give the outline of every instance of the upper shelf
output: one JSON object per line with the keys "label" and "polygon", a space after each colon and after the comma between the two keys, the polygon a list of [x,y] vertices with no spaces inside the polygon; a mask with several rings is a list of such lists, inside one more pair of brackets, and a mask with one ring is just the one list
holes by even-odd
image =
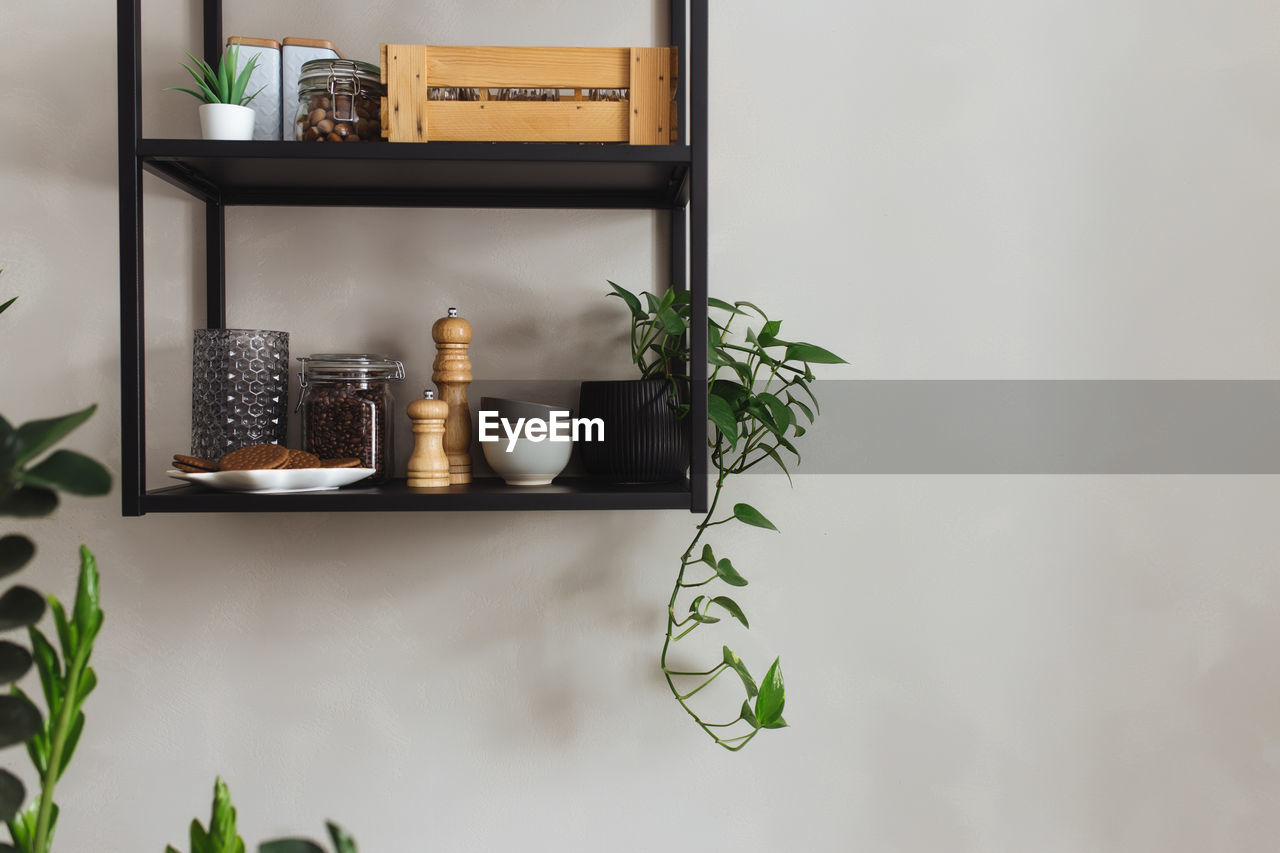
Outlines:
{"label": "upper shelf", "polygon": [[327,205],[442,207],[504,207],[669,209],[686,205],[691,152],[688,146],[641,146],[580,143],[493,143],[451,142],[326,145],[272,141],[234,142],[176,139],[141,139],[137,151],[144,168],[197,197],[233,205]]}

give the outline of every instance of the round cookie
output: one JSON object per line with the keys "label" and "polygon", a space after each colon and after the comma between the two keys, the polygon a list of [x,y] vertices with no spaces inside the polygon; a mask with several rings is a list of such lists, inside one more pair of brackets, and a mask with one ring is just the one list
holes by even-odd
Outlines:
{"label": "round cookie", "polygon": [[[215,461],[183,454],[174,454],[173,459],[175,466],[180,466],[184,465],[199,471],[212,472],[217,472],[219,463]],[[186,470],[183,467],[179,470]]]}
{"label": "round cookie", "polygon": [[337,458],[323,459],[319,460],[319,466],[325,468],[352,468],[361,466],[361,459],[353,457]]}
{"label": "round cookie", "polygon": [[219,464],[219,471],[276,469],[285,465],[290,453],[285,447],[275,444],[258,444],[240,448],[223,456]]}
{"label": "round cookie", "polygon": [[319,458],[314,454],[304,451],[290,449],[288,458],[281,468],[286,469],[301,469],[320,468],[321,464]]}
{"label": "round cookie", "polygon": [[174,461],[173,467],[177,470],[187,473],[213,473],[215,472],[207,469],[199,468],[179,462]]}

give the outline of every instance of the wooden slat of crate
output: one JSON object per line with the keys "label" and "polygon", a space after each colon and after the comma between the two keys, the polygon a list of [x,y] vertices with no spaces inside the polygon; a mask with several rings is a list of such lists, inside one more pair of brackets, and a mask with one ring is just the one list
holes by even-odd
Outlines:
{"label": "wooden slat of crate", "polygon": [[428,141],[427,109],[428,91],[426,73],[426,45],[394,45],[382,45],[382,80],[388,93],[386,116],[382,126],[384,134],[392,141]]}
{"label": "wooden slat of crate", "polygon": [[426,55],[427,78],[432,86],[457,87],[578,88],[624,88],[628,86],[631,72],[628,50],[623,48],[499,47],[464,47],[430,46]]}
{"label": "wooden slat of crate", "polygon": [[499,102],[425,101],[430,141],[568,142],[627,142],[629,134],[628,105],[626,101]]}
{"label": "wooden slat of crate", "polygon": [[630,78],[630,114],[628,140],[631,144],[655,145],[668,143],[670,134],[666,129],[670,118],[670,111],[667,105],[670,100],[670,86],[666,83],[670,68],[669,50],[657,48],[634,48],[629,51]]}

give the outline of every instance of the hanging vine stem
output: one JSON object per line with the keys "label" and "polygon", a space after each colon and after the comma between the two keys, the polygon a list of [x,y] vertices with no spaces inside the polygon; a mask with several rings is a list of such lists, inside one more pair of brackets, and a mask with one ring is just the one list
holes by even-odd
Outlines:
{"label": "hanging vine stem", "polygon": [[[733,720],[723,723],[708,723],[689,705],[689,700],[731,666],[726,660],[706,671],[690,672],[673,670],[667,665],[671,645],[705,623],[696,619],[696,611],[686,620],[677,620],[675,607],[681,590],[703,586],[720,576],[714,575],[705,581],[689,584],[684,583],[685,574],[691,564],[702,561],[690,561],[694,551],[708,527],[712,525],[711,519],[721,496],[727,473],[718,474],[709,510],[697,527],[693,538],[682,556],[679,570],[668,604],[667,627],[660,660],[663,672],[671,693],[694,722],[719,745],[731,751],[740,750],[760,729],[756,725],[745,737],[723,738],[714,729],[730,728],[745,720],[742,712]],[[681,693],[675,682],[676,677],[705,677],[705,681],[686,693]],[[673,632],[691,620],[694,624],[679,635]]]}
{"label": "hanging vine stem", "polygon": [[[779,450],[800,456],[791,439],[805,435],[800,416],[813,423],[818,406],[809,383],[814,380],[810,363],[841,364],[844,359],[816,345],[777,338],[781,325],[751,303],[708,299],[708,307],[728,314],[724,324],[708,319],[708,416],[715,428],[707,445],[717,474],[710,504],[682,557],[668,604],[666,629],[660,661],[669,689],[684,710],[717,745],[734,752],[742,748],[763,729],[782,728],[785,688],[778,658],[758,685],[742,659],[727,646],[722,647],[722,662],[702,671],[674,670],[667,664],[673,645],[705,625],[722,621],[710,612],[713,605],[749,629],[748,619],[740,606],[730,596],[697,594],[688,605],[688,615],[682,618],[676,613],[682,590],[698,589],[718,581],[735,588],[748,585],[728,558],[717,558],[711,545],[702,541],[709,528],[735,521],[776,532],[776,526],[749,504],[737,503],[729,516],[714,519],[727,479],[770,459],[791,479]],[[680,372],[689,359],[690,299],[688,292],[669,291],[661,297],[645,292],[638,296],[610,281],[611,291],[627,305],[632,315],[631,356],[645,378],[665,377],[669,382],[671,404],[683,417],[690,407],[681,401],[680,387],[689,377]],[[708,722],[691,706],[690,700],[730,669],[741,679],[746,695],[737,716],[727,722]],[[757,315],[763,324],[744,333],[741,344],[727,341],[735,318]],[[710,577],[686,582],[687,571],[694,565],[709,567]],[[716,730],[747,727],[746,733],[724,737]],[[792,395],[791,388],[803,392],[813,402],[813,408]],[[779,357],[768,352],[771,348],[783,349]]]}

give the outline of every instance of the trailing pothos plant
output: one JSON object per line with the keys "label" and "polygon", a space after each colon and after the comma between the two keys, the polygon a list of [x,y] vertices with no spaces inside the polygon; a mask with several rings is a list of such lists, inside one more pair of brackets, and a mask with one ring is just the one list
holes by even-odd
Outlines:
{"label": "trailing pothos plant", "polygon": [[[215,780],[214,795],[208,829],[201,825],[198,819],[193,819],[189,829],[190,853],[245,853],[245,843],[238,833],[236,824],[237,814],[226,783],[220,777]],[[326,853],[323,847],[311,840],[299,838],[285,838],[261,843],[257,853]],[[357,853],[356,843],[344,829],[335,823],[329,821],[326,826],[334,847],[334,853]],[[173,846],[166,846],[166,853],[180,853]]]}
{"label": "trailing pothos plant", "polygon": [[[0,819],[6,821],[14,846],[0,844],[0,850],[45,853],[50,851],[58,814],[53,793],[73,754],[86,722],[82,705],[97,683],[89,658],[104,617],[99,604],[99,579],[93,554],[81,546],[79,583],[70,613],[54,596],[48,596],[48,607],[53,612],[58,642],[57,650],[36,624],[45,613],[45,598],[26,586],[12,586],[0,598],[0,631],[27,627],[32,651],[16,643],[0,640],[0,683],[14,684],[35,663],[48,713],[46,718],[23,690],[11,685],[9,695],[0,695],[0,747],[24,742],[40,781],[40,790],[24,811],[22,807],[26,794],[22,783],[7,770],[0,770]],[[50,515],[59,504],[58,491],[82,495],[104,495],[111,489],[111,476],[101,464],[75,451],[59,450],[43,455],[93,414],[95,406],[57,418],[27,422],[15,428],[0,416],[0,514],[28,519]],[[22,569],[35,555],[35,544],[24,535],[12,534],[0,538],[0,578]],[[0,313],[14,304],[12,299],[0,305]]]}
{"label": "trailing pothos plant", "polygon": [[[776,526],[751,504],[735,503],[729,511],[719,508],[726,481],[763,463],[775,464],[791,479],[784,452],[799,462],[800,456],[793,440],[804,435],[819,413],[811,364],[846,364],[843,358],[817,345],[779,338],[782,324],[748,301],[728,302],[711,298],[708,322],[708,415],[712,428],[707,438],[715,479],[710,505],[682,556],[668,606],[666,631],[660,661],[670,691],[691,718],[718,745],[737,752],[763,729],[784,728],[785,687],[779,658],[775,658],[762,680],[757,682],[742,659],[725,644],[719,661],[705,670],[673,669],[668,660],[676,643],[727,615],[749,629],[748,617],[734,598],[718,593],[713,585],[744,587],[748,582],[729,558],[717,553],[708,540],[710,528],[733,522],[776,531]],[[688,379],[690,304],[687,292],[670,291],[659,297],[644,291],[638,296],[610,281],[613,292],[631,310],[631,356],[645,378],[666,378],[671,384],[671,403],[687,414],[680,388]],[[729,670],[741,680],[746,696],[734,717],[705,718],[690,704],[693,697]]]}

